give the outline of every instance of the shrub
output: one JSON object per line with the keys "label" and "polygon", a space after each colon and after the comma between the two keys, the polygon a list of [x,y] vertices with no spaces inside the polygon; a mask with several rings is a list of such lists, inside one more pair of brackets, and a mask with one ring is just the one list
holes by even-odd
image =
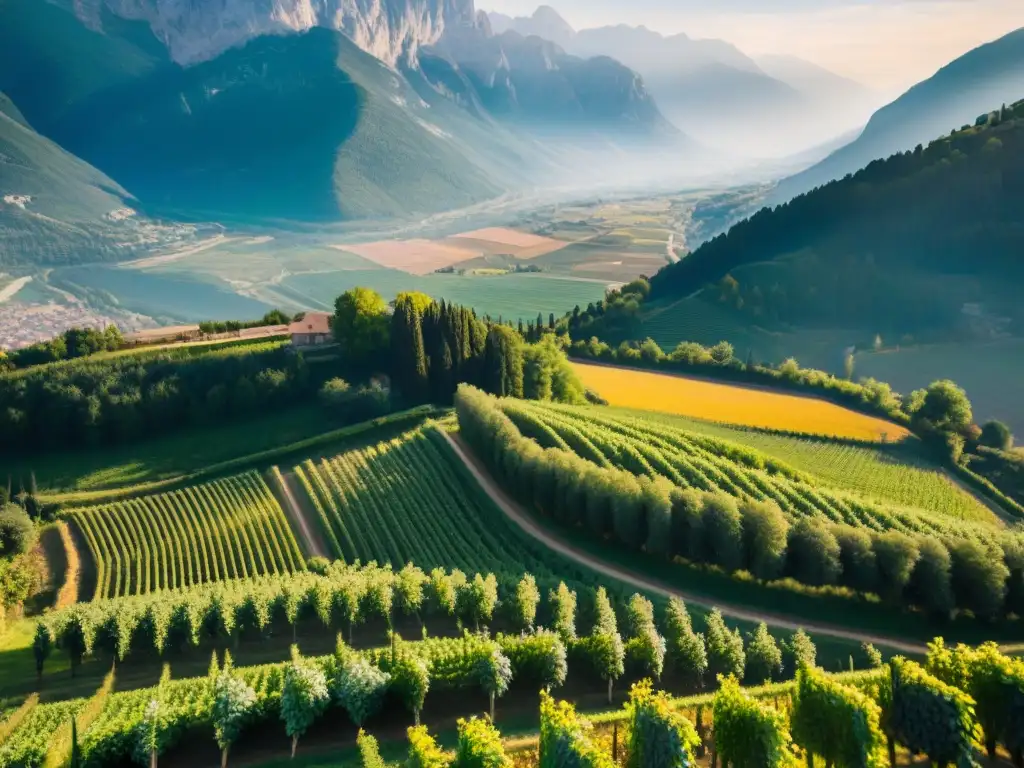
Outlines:
{"label": "shrub", "polygon": [[816,648],[814,643],[803,629],[798,629],[792,636],[789,642],[783,644],[785,668],[794,672],[803,667],[814,667],[816,663]]}
{"label": "shrub", "polygon": [[959,768],[968,768],[973,765],[972,742],[974,727],[974,702],[967,694],[929,674],[917,664],[901,658],[895,658],[890,661],[891,676],[890,689],[882,696],[887,705],[885,714],[887,729],[892,736],[912,752],[926,754],[932,762],[941,765],[953,764]]}
{"label": "shrub", "polygon": [[1011,431],[1003,422],[992,420],[983,425],[979,440],[979,444],[989,447],[1004,451],[1012,450],[1014,437]]}
{"label": "shrub", "polygon": [[365,733],[361,728],[357,735],[357,744],[360,754],[362,768],[386,768],[386,764],[380,754],[378,742],[375,737]]}
{"label": "shrub", "polygon": [[37,532],[34,524],[26,511],[14,504],[9,504],[0,509],[0,557],[12,557],[27,553],[34,547],[37,540]]}
{"label": "shrub", "polygon": [[902,603],[903,593],[910,581],[911,575],[919,557],[919,551],[915,541],[905,534],[895,531],[888,532],[873,535],[873,544],[879,575],[879,583],[882,596],[897,604]]}
{"label": "shrub", "polygon": [[459,719],[458,724],[458,740],[453,768],[511,768],[512,763],[505,753],[501,735],[493,725],[487,721],[474,717],[469,720]]}
{"label": "shrub", "polygon": [[994,619],[998,614],[1003,603],[1009,571],[1005,565],[1002,557],[988,551],[976,542],[964,539],[951,543],[950,553],[952,560],[952,586],[957,606],[971,611],[977,616],[987,619]]}
{"label": "shrub", "polygon": [[406,768],[447,768],[448,764],[447,756],[439,747],[434,738],[430,736],[425,726],[408,727],[407,734],[410,746],[406,763]]}
{"label": "shrub", "polygon": [[794,760],[791,747],[791,739],[786,727],[785,716],[780,712],[757,702],[743,692],[735,678],[729,677],[722,680],[722,686],[715,697],[713,708],[713,726],[715,749],[723,764],[735,768],[782,768],[791,764]]}
{"label": "shrub", "polygon": [[730,631],[725,624],[721,614],[716,608],[706,618],[706,645],[709,670],[713,676],[733,676],[739,679],[743,677],[746,661],[742,638],[738,629]]}
{"label": "shrub", "polygon": [[881,712],[877,704],[860,691],[840,684],[817,669],[805,667],[799,670],[791,720],[792,734],[795,742],[810,754],[824,758],[826,765],[838,768],[882,768],[886,765],[885,740],[881,728]]}
{"label": "shrub", "polygon": [[813,586],[822,586],[836,583],[841,571],[840,548],[835,536],[820,519],[803,517],[789,529],[787,549],[787,570],[800,582]]}
{"label": "shrub", "polygon": [[587,724],[579,718],[571,704],[563,701],[556,702],[545,692],[541,692],[540,712],[539,768],[614,768],[614,764],[609,755],[594,744],[589,736]]}
{"label": "shrub", "polygon": [[746,656],[746,673],[747,679],[756,684],[762,684],[780,676],[783,669],[783,662],[782,653],[775,639],[769,632],[766,624],[762,622],[755,630],[747,636],[745,652]]}
{"label": "shrub", "polygon": [[693,632],[691,619],[682,600],[674,597],[670,599],[665,618],[666,636],[666,660],[672,670],[690,683],[702,686],[704,675],[708,668],[708,660],[704,636]]}
{"label": "shrub", "polygon": [[789,526],[778,505],[772,502],[743,501],[741,509],[745,558],[745,568],[758,578],[765,580],[773,579],[779,575],[784,564],[787,541],[787,533]]}
{"label": "shrub", "polygon": [[626,708],[628,723],[628,740],[626,744],[626,768],[690,768],[696,765],[694,749],[700,744],[700,740],[692,724],[673,709],[665,693],[653,691],[649,679],[634,685],[630,692],[630,700]]}
{"label": "shrub", "polygon": [[743,561],[743,538],[742,519],[735,500],[723,494],[708,494],[704,500],[701,524],[703,532],[703,559],[730,571],[740,568]]}
{"label": "shrub", "polygon": [[300,738],[325,709],[330,699],[326,677],[323,671],[313,662],[305,660],[300,656],[297,646],[292,646],[292,662],[286,667],[281,693],[281,717],[285,724],[287,734],[292,740],[292,757],[294,757]]}

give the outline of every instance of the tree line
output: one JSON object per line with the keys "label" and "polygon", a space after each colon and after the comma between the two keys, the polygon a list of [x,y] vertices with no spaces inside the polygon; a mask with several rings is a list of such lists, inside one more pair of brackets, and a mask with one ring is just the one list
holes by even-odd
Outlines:
{"label": "tree line", "polygon": [[649,555],[711,565],[729,573],[744,572],[764,583],[787,579],[810,588],[847,589],[847,594],[876,595],[896,606],[914,605],[943,620],[959,609],[989,620],[1024,612],[1024,539],[1007,532],[991,550],[973,540],[866,530],[807,517],[789,522],[776,504],[679,488],[663,478],[638,477],[623,470],[600,467],[568,451],[543,448],[524,437],[493,399],[469,387],[461,387],[455,401],[461,432],[512,494],[543,515]]}
{"label": "tree line", "polygon": [[367,371],[388,371],[393,386],[407,405],[425,402],[451,403],[458,385],[468,383],[499,396],[577,403],[584,401],[584,390],[563,353],[569,339],[555,335],[549,328],[543,333],[531,324],[528,330],[478,317],[471,308],[435,300],[424,294],[413,292],[399,294],[391,307],[373,289],[358,287],[343,294],[337,299],[332,328],[347,365]]}
{"label": "tree line", "polygon": [[[743,272],[742,312],[766,312],[788,323],[826,323],[833,327],[871,327],[900,335],[918,328],[951,329],[958,325],[963,301],[991,302],[993,311],[1021,321],[1021,310],[1012,289],[1024,275],[1020,261],[1012,256],[1021,248],[1019,197],[1024,187],[1024,102],[1007,109],[1005,120],[978,127],[966,127],[929,144],[873,162],[860,171],[799,196],[782,205],[763,209],[651,277],[651,300],[682,297],[722,280],[739,267],[797,254],[792,271],[782,275],[776,270],[762,277],[749,270]],[[964,275],[986,280],[981,293],[965,286]],[[943,275],[957,276],[957,285],[936,278]]]}
{"label": "tree line", "polygon": [[189,348],[174,349],[152,354],[120,356],[102,360],[84,360],[53,368],[31,369],[0,376],[0,451],[21,454],[60,449],[66,450],[134,442],[141,439],[200,425],[216,424],[264,413],[268,406],[287,407],[315,394],[319,381],[301,356],[280,343],[263,343],[233,347],[194,355]]}

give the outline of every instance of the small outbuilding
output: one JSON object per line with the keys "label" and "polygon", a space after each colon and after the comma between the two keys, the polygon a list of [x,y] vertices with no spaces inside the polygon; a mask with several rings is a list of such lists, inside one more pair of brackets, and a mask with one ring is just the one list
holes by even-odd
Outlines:
{"label": "small outbuilding", "polygon": [[307,312],[288,326],[288,332],[291,337],[292,345],[296,347],[306,347],[327,344],[332,342],[331,324],[332,314],[325,312]]}

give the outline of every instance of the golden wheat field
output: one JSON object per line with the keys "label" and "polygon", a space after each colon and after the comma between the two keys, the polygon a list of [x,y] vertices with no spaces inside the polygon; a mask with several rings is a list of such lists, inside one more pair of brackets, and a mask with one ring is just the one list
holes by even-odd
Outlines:
{"label": "golden wheat field", "polygon": [[605,366],[573,363],[573,367],[586,387],[599,394],[614,406],[664,412],[737,425],[873,441],[898,441],[910,435],[909,431],[902,426],[874,417],[858,413],[822,400],[672,375]]}

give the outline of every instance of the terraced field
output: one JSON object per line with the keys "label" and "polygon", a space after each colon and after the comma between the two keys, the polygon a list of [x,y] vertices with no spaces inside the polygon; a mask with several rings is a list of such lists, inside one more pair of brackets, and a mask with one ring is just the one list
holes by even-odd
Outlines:
{"label": "terraced field", "polygon": [[[505,400],[500,406],[526,437],[532,438],[543,446],[567,449],[599,465],[618,467],[639,475],[661,475],[677,486],[724,492],[734,497],[775,501],[789,517],[815,516],[881,532],[889,530],[959,536],[988,540],[1001,526],[999,520],[981,504],[957,504],[961,492],[950,484],[947,494],[935,485],[916,497],[919,506],[899,506],[842,489],[812,476],[785,461],[740,445],[686,430],[652,417],[639,418],[595,408],[583,408]],[[850,451],[850,460],[859,467],[862,478],[878,466],[869,456]],[[888,477],[876,478],[868,485],[885,487],[901,470],[895,469]]]}
{"label": "terraced field", "polygon": [[910,437],[909,431],[902,426],[850,410],[823,400],[673,375],[608,366],[573,363],[573,368],[586,387],[598,393],[613,406],[644,409],[701,418],[712,421],[778,430],[869,441],[894,442]]}
{"label": "terraced field", "polygon": [[72,512],[72,519],[81,531],[96,567],[96,599],[146,593],[214,581],[304,570],[304,558],[283,511],[258,473],[248,473],[180,490]]}
{"label": "terraced field", "polygon": [[489,500],[445,442],[437,427],[428,426],[372,447],[352,451],[318,462],[308,461],[294,470],[312,503],[335,556],[347,561],[390,563],[397,569],[409,561],[427,570],[437,567],[457,567],[467,571],[513,572],[528,569],[539,576],[551,572],[536,544],[524,538]]}
{"label": "terraced field", "polygon": [[992,521],[992,513],[976,497],[958,486],[939,468],[922,456],[916,442],[882,445],[854,444],[811,436],[803,437],[777,434],[760,430],[737,427],[678,416],[625,409],[610,409],[613,413],[667,425],[689,432],[723,439],[749,447],[786,463],[796,469],[813,475],[824,484],[902,506],[919,507],[958,517]]}

